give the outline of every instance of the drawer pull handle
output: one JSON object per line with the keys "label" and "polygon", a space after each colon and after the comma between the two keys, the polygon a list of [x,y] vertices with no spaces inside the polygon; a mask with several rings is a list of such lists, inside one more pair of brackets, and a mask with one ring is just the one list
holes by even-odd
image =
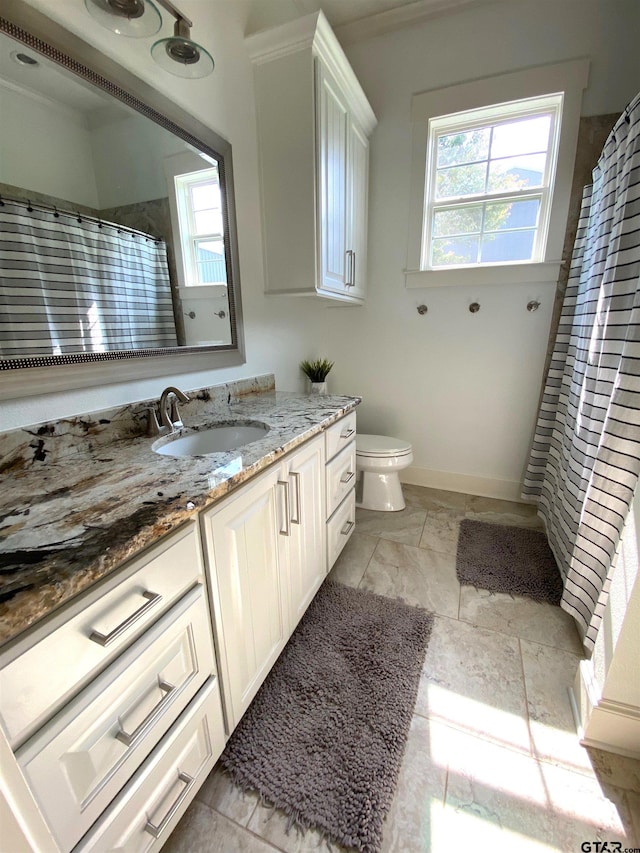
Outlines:
{"label": "drawer pull handle", "polygon": [[355,433],[355,429],[351,428],[350,427],[347,431],[340,434],[340,439],[345,439],[345,440],[349,438]]}
{"label": "drawer pull handle", "polygon": [[353,478],[355,476],[355,472],[346,472],[340,480],[340,483],[345,484],[349,483]]}
{"label": "drawer pull handle", "polygon": [[116,738],[128,747],[132,746],[141,737],[150,729],[164,711],[166,706],[171,700],[172,695],[176,687],[158,678],[158,686],[165,694],[159,702],[136,728],[133,732],[129,733],[122,729],[116,733]]}
{"label": "drawer pull handle", "polygon": [[301,501],[300,474],[297,472],[291,472],[290,476],[294,481],[295,485],[296,507],[296,518],[291,517],[291,524],[301,525]]}
{"label": "drawer pull handle", "polygon": [[139,608],[109,633],[105,635],[95,630],[90,634],[89,639],[105,647],[114,641],[152,608],[162,600],[162,594],[145,591],[142,594],[143,598],[147,599],[146,603]]}
{"label": "drawer pull handle", "polygon": [[185,786],[180,793],[177,798],[164,817],[158,825],[154,824],[148,819],[145,826],[145,831],[152,835],[156,839],[160,837],[166,829],[172,819],[181,806],[184,801],[188,796],[195,782],[195,778],[183,772],[178,772],[178,780],[184,782]]}
{"label": "drawer pull handle", "polygon": [[290,517],[289,483],[287,481],[278,480],[277,484],[283,488],[284,492],[284,527],[279,530],[280,535],[287,536],[291,536],[291,530],[290,526],[291,522]]}
{"label": "drawer pull handle", "polygon": [[355,525],[355,522],[351,521],[347,521],[343,527],[340,532],[343,535],[348,535]]}

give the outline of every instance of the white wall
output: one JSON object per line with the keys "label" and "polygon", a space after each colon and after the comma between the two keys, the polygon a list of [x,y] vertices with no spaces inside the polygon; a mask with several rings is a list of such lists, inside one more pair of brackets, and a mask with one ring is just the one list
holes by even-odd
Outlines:
{"label": "white wall", "polygon": [[91,207],[97,207],[97,194],[92,162],[91,133],[82,113],[68,106],[52,105],[39,97],[0,83],[0,114],[2,118],[2,144],[0,150],[0,182],[22,187]]}
{"label": "white wall", "polygon": [[[182,0],[185,12],[195,18],[194,36],[211,49],[217,63],[214,75],[201,81],[184,81],[160,71],[148,55],[146,42],[118,39],[96,25],[86,13],[82,0],[27,0],[114,57],[174,99],[233,143],[247,363],[239,368],[175,376],[12,402],[3,407],[4,429],[157,395],[169,381],[186,389],[267,371],[275,371],[278,388],[295,390],[303,388],[297,365],[302,357],[324,355],[336,361],[329,384],[336,392],[361,394],[366,398],[359,415],[361,429],[399,435],[414,443],[415,479],[451,488],[516,497],[535,421],[554,292],[553,285],[458,287],[453,290],[405,290],[402,271],[406,263],[411,150],[410,100],[413,93],[527,66],[586,56],[591,60],[591,82],[584,101],[585,115],[620,111],[639,86],[635,35],[640,27],[640,5],[634,0],[502,0],[347,47],[347,52],[380,121],[371,146],[369,297],[364,308],[330,308],[300,298],[264,297],[252,70],[243,45],[246,5],[242,2]],[[534,315],[524,310],[530,298],[543,304]],[[483,307],[473,316],[466,308],[476,299]],[[430,312],[421,318],[415,309],[423,301]]]}
{"label": "white wall", "polygon": [[[535,422],[555,285],[485,286],[405,290],[403,270],[406,265],[411,159],[411,94],[529,66],[587,56],[591,61],[590,85],[585,95],[583,114],[619,112],[640,86],[637,59],[637,33],[640,27],[640,5],[634,0],[561,0],[509,0],[434,19],[418,26],[347,46],[347,53],[379,120],[371,148],[369,255],[369,297],[363,310],[335,310],[327,327],[325,350],[337,363],[334,383],[340,391],[356,390],[365,397],[359,412],[359,426],[367,431],[394,434],[413,442],[415,463],[406,475],[411,481],[516,498]],[[533,315],[524,310],[529,299],[539,299],[542,307]],[[481,304],[480,312],[471,316],[467,307],[474,300]],[[428,304],[429,313],[420,318],[415,308],[421,303]]]}
{"label": "white wall", "polygon": [[[111,120],[92,125],[91,140],[100,210],[166,197],[168,192],[163,159],[174,154],[190,152],[187,144],[145,117],[132,112],[130,115],[119,115]],[[202,160],[203,169],[207,164]]]}

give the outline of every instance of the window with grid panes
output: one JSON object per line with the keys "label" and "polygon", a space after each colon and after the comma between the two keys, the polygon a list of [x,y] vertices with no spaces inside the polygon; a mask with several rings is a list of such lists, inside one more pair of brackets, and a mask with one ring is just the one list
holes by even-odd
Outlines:
{"label": "window with grid panes", "polygon": [[432,118],[429,122],[421,268],[428,269],[537,262],[544,258],[557,156],[563,94],[554,95],[495,105],[462,113]]}
{"label": "window with grid panes", "polygon": [[200,285],[227,284],[227,278],[224,248],[224,226],[222,212],[220,187],[217,169],[213,168],[175,177],[180,223],[180,230],[185,269],[185,282],[187,286]]}

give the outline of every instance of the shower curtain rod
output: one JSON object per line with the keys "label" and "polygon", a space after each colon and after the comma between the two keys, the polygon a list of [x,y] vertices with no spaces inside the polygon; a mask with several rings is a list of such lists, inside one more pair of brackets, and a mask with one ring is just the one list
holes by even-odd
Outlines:
{"label": "shower curtain rod", "polygon": [[69,210],[52,205],[47,205],[37,202],[33,202],[29,199],[14,197],[3,194],[0,194],[0,208],[7,202],[25,206],[26,210],[30,212],[35,209],[53,213],[53,217],[65,216],[73,218],[80,223],[84,221],[93,222],[97,224],[99,228],[106,226],[114,228],[119,232],[125,232],[140,236],[157,243],[163,242],[162,238],[156,237],[141,230],[102,219],[75,211]]}

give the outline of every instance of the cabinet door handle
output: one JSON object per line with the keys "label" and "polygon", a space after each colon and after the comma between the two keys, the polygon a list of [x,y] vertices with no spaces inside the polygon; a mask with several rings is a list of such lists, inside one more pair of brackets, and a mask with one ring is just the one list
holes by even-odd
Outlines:
{"label": "cabinet door handle", "polygon": [[128,747],[132,746],[139,738],[141,738],[163,713],[167,704],[171,701],[172,695],[176,687],[164,681],[159,676],[158,681],[158,686],[165,694],[158,703],[137,727],[133,732],[129,733],[122,729],[116,733],[116,738]]}
{"label": "cabinet door handle", "polygon": [[350,287],[354,286],[354,282],[352,277],[353,273],[353,258],[354,252],[351,250],[346,250],[346,275],[345,286]]}
{"label": "cabinet door handle", "polygon": [[349,471],[344,474],[340,480],[340,483],[345,484],[349,483],[353,478],[355,476],[355,472],[349,472]]}
{"label": "cabinet door handle", "polygon": [[161,594],[148,591],[144,591],[141,596],[148,601],[133,613],[106,635],[94,630],[89,636],[89,639],[105,647],[114,641],[153,607],[163,599]]}
{"label": "cabinet door handle", "polygon": [[340,439],[347,439],[351,437],[355,432],[355,429],[351,428],[350,427],[347,431],[340,434]]}
{"label": "cabinet door handle", "polygon": [[153,824],[149,819],[143,829],[157,839],[161,836],[180,807],[190,792],[195,782],[195,778],[183,772],[178,772],[178,780],[184,782],[185,786],[180,793],[175,801],[169,809],[164,817],[158,825]]}
{"label": "cabinet door handle", "polygon": [[278,480],[277,484],[283,488],[284,492],[284,527],[279,530],[280,535],[287,536],[291,535],[290,522],[291,524],[290,513],[289,485],[288,481]]}
{"label": "cabinet door handle", "polygon": [[341,534],[347,536],[355,525],[355,522],[351,521],[347,521],[343,527],[340,532]]}
{"label": "cabinet door handle", "polygon": [[351,286],[356,287],[356,252],[352,250],[352,265],[351,282]]}
{"label": "cabinet door handle", "polygon": [[296,518],[291,517],[291,523],[293,524],[300,525],[301,521],[301,499],[300,476],[299,472],[291,472],[290,476],[293,480],[295,484],[296,506]]}

